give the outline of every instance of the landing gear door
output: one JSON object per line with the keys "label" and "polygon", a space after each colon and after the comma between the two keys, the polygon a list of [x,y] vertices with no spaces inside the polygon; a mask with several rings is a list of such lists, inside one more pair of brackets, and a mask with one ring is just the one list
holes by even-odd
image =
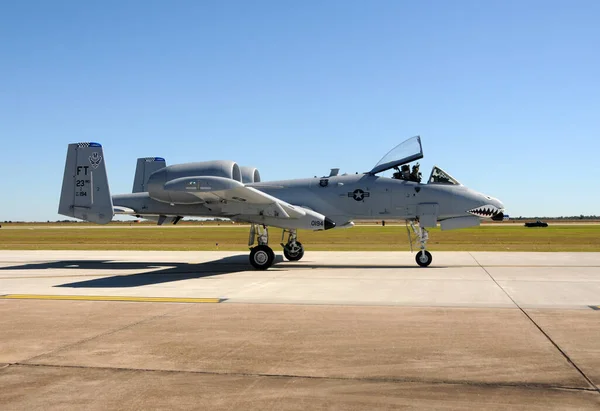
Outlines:
{"label": "landing gear door", "polygon": [[419,219],[419,225],[422,227],[436,227],[437,223],[438,214],[439,206],[437,203],[420,203],[417,207],[417,215]]}

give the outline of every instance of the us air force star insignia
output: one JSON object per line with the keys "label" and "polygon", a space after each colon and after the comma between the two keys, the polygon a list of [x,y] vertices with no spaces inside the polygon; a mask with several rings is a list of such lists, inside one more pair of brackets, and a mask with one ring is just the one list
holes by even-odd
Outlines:
{"label": "us air force star insignia", "polygon": [[91,164],[94,169],[98,168],[102,160],[102,158],[103,157],[99,156],[98,152],[93,152],[91,156],[89,156],[89,160]]}
{"label": "us air force star insignia", "polygon": [[365,197],[370,197],[370,193],[368,192],[366,192],[360,189],[357,189],[352,192],[350,192],[348,193],[348,197],[352,197],[357,201],[363,201]]}

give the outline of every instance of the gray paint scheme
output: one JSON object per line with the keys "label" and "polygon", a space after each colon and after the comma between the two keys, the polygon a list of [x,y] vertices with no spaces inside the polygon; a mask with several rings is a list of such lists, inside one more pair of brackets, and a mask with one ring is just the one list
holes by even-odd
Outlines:
{"label": "gray paint scheme", "polygon": [[243,166],[241,167],[240,167],[242,175],[242,182],[246,184],[247,183],[253,183],[257,182],[257,183],[261,181],[260,174],[257,168],[253,167]]}
{"label": "gray paint scheme", "polygon": [[137,162],[132,191],[132,193],[143,192],[148,192],[147,183],[149,178],[152,173],[165,167],[166,167],[166,162],[164,158],[158,157],[145,157],[143,158],[138,158]]}
{"label": "gray paint scheme", "polygon": [[113,205],[108,182],[104,157],[101,145],[97,143],[74,143],[68,145],[67,155],[58,213],[64,215],[100,224],[105,224],[111,221],[113,217]]}
{"label": "gray paint scheme", "polygon": [[[436,222],[461,217],[474,217],[470,210],[489,205],[498,210],[504,209],[502,203],[498,200],[477,192],[462,185],[426,184],[390,178],[366,173],[320,178],[310,178],[242,184],[236,186],[253,188],[291,205],[314,211],[330,218],[339,226],[356,219],[367,220],[411,219],[420,218],[422,226],[429,227],[435,226]],[[241,220],[244,213],[249,222],[261,222],[259,210],[253,215],[228,207],[233,201],[224,200],[220,203],[217,196],[208,201],[188,192],[183,186],[169,191],[175,179],[208,176],[216,176],[240,182],[243,178],[238,165],[231,161],[216,161],[171,165],[154,171],[146,185],[149,191],[112,196],[112,203],[108,197],[109,189],[103,159],[98,169],[88,168],[91,177],[93,172],[95,186],[98,191],[94,197],[75,197],[74,193],[82,190],[74,186],[77,165],[90,166],[88,158],[94,151],[103,156],[102,147],[80,147],[76,144],[70,144],[66,164],[59,213],[100,223],[111,221],[107,217],[111,212],[112,204],[134,210],[134,215],[164,215],[168,216],[225,217]],[[290,227],[290,218],[279,218],[273,225],[283,228]],[[475,226],[475,219],[470,218],[461,221]],[[251,208],[252,204],[241,201],[243,208]],[[446,223],[441,227],[454,228],[458,225]],[[102,208],[102,212],[89,213]],[[360,200],[360,191],[364,193]],[[219,189],[226,191],[227,187]]]}
{"label": "gray paint scheme", "polygon": [[[436,166],[427,183],[384,177],[372,172],[352,175],[331,175],[327,177],[261,182],[258,170],[248,167],[242,168],[232,161],[213,161],[173,165],[160,168],[148,175],[160,162],[138,160],[134,188],[143,187],[147,191],[110,196],[101,146],[96,143],[69,144],[59,210],[60,214],[104,224],[110,221],[114,213],[131,215],[156,220],[161,224],[167,221],[177,222],[184,216],[207,217],[226,217],[234,220],[289,229],[321,230],[336,227],[349,227],[353,219],[378,220],[402,219],[419,223],[421,229],[419,236],[424,252],[428,234],[422,229],[436,226],[439,221],[443,230],[461,228],[479,225],[481,218],[502,219],[504,206],[499,200],[465,187]],[[384,168],[398,167],[423,155],[420,139],[417,135],[397,147],[413,145],[419,151],[389,162],[385,156]],[[89,179],[83,173],[89,171]],[[295,233],[291,243],[295,244]]]}

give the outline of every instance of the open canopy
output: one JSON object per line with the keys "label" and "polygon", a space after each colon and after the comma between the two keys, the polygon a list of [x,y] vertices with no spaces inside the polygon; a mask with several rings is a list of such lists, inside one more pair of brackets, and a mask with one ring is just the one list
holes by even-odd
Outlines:
{"label": "open canopy", "polygon": [[395,167],[399,167],[404,164],[423,158],[423,154],[420,136],[415,136],[401,143],[386,154],[373,168],[369,173],[372,174],[376,174],[390,169]]}

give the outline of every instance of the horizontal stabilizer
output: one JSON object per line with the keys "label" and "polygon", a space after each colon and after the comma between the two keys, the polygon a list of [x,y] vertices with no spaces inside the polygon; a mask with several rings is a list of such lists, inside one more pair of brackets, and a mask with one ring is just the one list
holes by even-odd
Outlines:
{"label": "horizontal stabilizer", "polygon": [[133,215],[138,214],[132,209],[127,207],[119,206],[113,206],[114,214]]}

